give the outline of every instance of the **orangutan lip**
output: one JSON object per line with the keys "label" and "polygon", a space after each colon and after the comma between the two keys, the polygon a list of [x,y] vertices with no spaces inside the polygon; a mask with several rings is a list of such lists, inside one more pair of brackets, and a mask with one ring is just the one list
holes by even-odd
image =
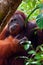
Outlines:
{"label": "orangutan lip", "polygon": [[9,28],[10,32],[14,32],[12,31],[16,30],[18,24],[14,23],[16,24],[11,25]]}

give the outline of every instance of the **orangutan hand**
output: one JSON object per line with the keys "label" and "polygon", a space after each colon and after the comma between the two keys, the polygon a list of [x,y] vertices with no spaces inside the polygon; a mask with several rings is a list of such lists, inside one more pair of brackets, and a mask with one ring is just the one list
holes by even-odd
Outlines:
{"label": "orangutan hand", "polygon": [[16,53],[17,52],[19,48],[18,47],[19,40],[17,39],[15,39],[11,36],[9,36],[9,37],[3,40],[0,40],[0,56],[2,57],[10,55],[12,52]]}

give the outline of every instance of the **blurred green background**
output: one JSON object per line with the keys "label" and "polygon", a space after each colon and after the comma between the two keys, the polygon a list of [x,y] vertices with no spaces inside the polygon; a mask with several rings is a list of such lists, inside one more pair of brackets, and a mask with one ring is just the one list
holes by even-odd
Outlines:
{"label": "blurred green background", "polygon": [[[40,3],[43,3],[43,0],[23,0],[19,7],[18,6],[18,10],[21,10],[28,16],[31,11]],[[41,11],[40,10],[36,10],[31,16],[30,18],[31,20],[36,18],[36,17]]]}

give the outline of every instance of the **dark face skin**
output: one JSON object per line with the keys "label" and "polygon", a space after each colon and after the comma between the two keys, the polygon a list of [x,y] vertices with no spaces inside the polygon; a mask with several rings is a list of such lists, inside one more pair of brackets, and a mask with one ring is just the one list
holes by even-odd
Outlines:
{"label": "dark face skin", "polygon": [[19,14],[15,14],[12,18],[8,25],[8,31],[12,34],[17,34],[18,33],[23,29],[24,25],[24,21],[23,17]]}

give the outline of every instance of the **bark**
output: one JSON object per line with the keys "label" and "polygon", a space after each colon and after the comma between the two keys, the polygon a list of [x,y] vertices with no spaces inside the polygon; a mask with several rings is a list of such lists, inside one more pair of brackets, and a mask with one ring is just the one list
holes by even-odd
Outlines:
{"label": "bark", "polygon": [[0,33],[1,33],[3,29],[13,14],[15,12],[17,8],[20,4],[22,0],[1,0],[0,3],[0,14],[2,12],[3,17],[2,15],[3,20],[2,18],[2,23],[0,27]]}

